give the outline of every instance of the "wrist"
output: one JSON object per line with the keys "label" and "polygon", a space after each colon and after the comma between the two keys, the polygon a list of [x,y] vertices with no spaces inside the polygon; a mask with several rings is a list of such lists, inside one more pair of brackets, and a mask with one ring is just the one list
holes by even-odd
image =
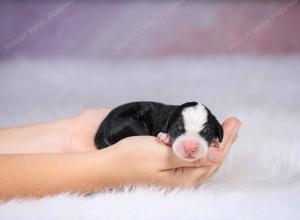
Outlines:
{"label": "wrist", "polygon": [[127,172],[124,172],[124,165],[120,159],[118,150],[115,149],[115,146],[111,146],[111,147],[87,153],[91,164],[95,179],[94,180],[97,187],[99,189],[118,187],[127,183],[128,179]]}

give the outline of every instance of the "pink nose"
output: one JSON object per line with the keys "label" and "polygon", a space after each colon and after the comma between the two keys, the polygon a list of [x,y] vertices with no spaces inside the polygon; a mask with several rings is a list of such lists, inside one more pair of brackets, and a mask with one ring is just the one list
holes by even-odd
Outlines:
{"label": "pink nose", "polygon": [[185,142],[184,140],[183,147],[184,151],[186,154],[190,156],[196,152],[197,152],[198,146],[198,145],[197,141],[193,140],[186,140]]}

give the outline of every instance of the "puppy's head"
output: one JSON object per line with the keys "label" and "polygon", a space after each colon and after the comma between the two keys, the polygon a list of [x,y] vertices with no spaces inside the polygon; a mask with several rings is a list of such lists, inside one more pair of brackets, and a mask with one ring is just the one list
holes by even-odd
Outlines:
{"label": "puppy's head", "polygon": [[222,141],[223,137],[223,128],[208,108],[203,105],[196,102],[190,102],[182,105],[178,107],[173,111],[169,117],[168,123],[168,127],[167,132],[170,137],[172,142],[172,146],[173,150],[178,157],[184,160],[193,161],[199,159],[203,157],[207,154],[208,147]]}

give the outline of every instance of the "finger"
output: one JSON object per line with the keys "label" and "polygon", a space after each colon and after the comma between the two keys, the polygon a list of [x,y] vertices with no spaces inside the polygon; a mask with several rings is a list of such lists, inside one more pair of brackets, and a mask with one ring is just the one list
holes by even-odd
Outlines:
{"label": "finger", "polygon": [[218,164],[223,162],[225,157],[225,155],[223,151],[221,150],[223,149],[209,149],[208,151],[207,158],[208,156],[208,161],[209,161],[211,165],[216,163]]}
{"label": "finger", "polygon": [[228,118],[223,124],[224,134],[224,138],[221,144],[220,143],[220,147],[223,151],[226,157],[229,151],[231,146],[236,138],[238,130],[239,130],[241,124],[239,120],[236,118]]}
{"label": "finger", "polygon": [[232,144],[235,142],[238,136],[239,135],[234,135],[234,137],[229,139],[231,140],[228,142],[227,143],[226,147],[220,148],[213,147],[209,148],[207,156],[210,163],[212,166],[215,163],[219,164],[222,163],[229,152],[230,149]]}
{"label": "finger", "polygon": [[[202,167],[198,168],[190,168],[188,175],[189,177],[190,175],[189,181],[192,181],[193,185],[196,186],[202,183],[208,179],[211,175],[211,172],[210,167]],[[187,176],[186,178],[188,178]]]}
{"label": "finger", "polygon": [[[235,118],[230,118],[225,121],[223,125],[225,134],[224,136],[224,140],[221,145],[221,149],[219,150],[223,151],[223,162],[224,160],[228,154],[232,145],[235,141],[237,139],[238,135],[237,133],[240,127],[241,123]],[[222,163],[222,162],[218,164],[216,162],[213,166],[209,167],[207,175],[210,176],[217,171],[220,167]]]}

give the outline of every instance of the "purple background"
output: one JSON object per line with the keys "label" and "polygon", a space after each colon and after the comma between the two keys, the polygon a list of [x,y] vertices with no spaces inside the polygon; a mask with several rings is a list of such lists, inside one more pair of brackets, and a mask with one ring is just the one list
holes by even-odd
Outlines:
{"label": "purple background", "polygon": [[[300,9],[298,1],[184,1],[75,1],[0,1],[0,58],[8,58],[16,56],[71,56],[127,58],[132,57],[161,57],[183,55],[239,54],[263,54],[272,55],[300,53]],[[12,48],[7,49],[7,45],[17,42]],[[30,33],[30,29],[37,27],[34,32]],[[238,46],[230,48],[234,44]]]}

